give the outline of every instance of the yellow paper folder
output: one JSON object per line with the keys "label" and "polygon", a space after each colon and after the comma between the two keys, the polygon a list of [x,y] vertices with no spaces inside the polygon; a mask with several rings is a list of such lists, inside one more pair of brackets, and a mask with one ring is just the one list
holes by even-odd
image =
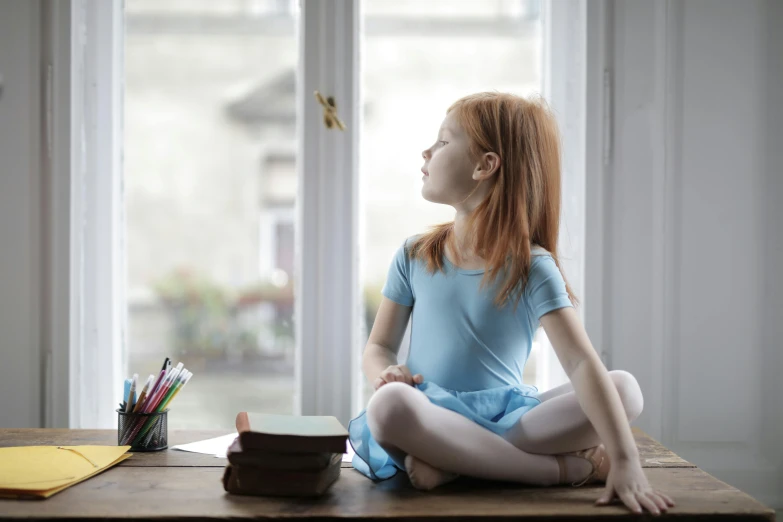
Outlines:
{"label": "yellow paper folder", "polygon": [[39,499],[46,498],[105,470],[130,457],[127,453],[131,446],[28,446],[18,447],[0,448],[0,498],[31,499]]}

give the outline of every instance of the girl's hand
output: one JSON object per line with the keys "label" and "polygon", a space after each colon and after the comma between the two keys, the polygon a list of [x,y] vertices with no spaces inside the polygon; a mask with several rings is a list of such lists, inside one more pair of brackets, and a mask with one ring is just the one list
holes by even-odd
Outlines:
{"label": "girl's hand", "polygon": [[651,488],[638,460],[622,460],[618,462],[613,462],[608,475],[603,495],[596,501],[596,505],[608,505],[616,495],[632,512],[640,514],[646,509],[656,516],[674,505],[674,501],[667,495]]}
{"label": "girl's hand", "polygon": [[423,377],[420,373],[412,377],[410,370],[404,365],[393,365],[386,368],[374,382],[374,389],[377,390],[385,384],[392,382],[402,382],[409,385],[420,384],[423,382]]}

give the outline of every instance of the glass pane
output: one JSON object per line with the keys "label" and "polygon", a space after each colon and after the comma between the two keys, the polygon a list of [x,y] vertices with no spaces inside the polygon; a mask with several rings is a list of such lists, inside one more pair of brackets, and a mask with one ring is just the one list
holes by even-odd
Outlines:
{"label": "glass pane", "polygon": [[125,188],[127,219],[128,288],[128,372],[145,376],[158,372],[165,356],[182,363],[195,375],[173,404],[169,416],[170,429],[197,428],[232,429],[239,410],[292,414],[294,393],[293,266],[293,237],[296,182],[295,84],[298,42],[294,31],[297,13],[294,1],[126,0],[125,99]]}
{"label": "glass pane", "polygon": [[[452,220],[453,208],[427,202],[421,196],[421,152],[432,143],[449,105],[464,95],[485,90],[507,91],[524,95],[541,92],[541,35],[538,0],[493,1],[467,0],[459,2],[428,1],[370,0],[365,3],[366,31],[362,74],[366,101],[361,149],[362,213],[365,233],[362,242],[364,311],[366,332],[371,330],[389,265],[394,253],[406,237],[425,231],[431,225]],[[537,384],[537,342],[524,369],[524,382]],[[365,405],[371,394],[370,385],[363,376]],[[407,334],[399,355],[402,361],[407,354]]]}
{"label": "glass pane", "polygon": [[366,0],[364,6],[364,12],[368,18],[378,16],[391,18],[396,17],[424,20],[429,16],[439,20],[458,19],[474,20],[479,19],[497,20],[507,17],[518,18],[533,9],[538,10],[538,2],[530,2],[518,0],[470,0],[454,1],[432,0]]}

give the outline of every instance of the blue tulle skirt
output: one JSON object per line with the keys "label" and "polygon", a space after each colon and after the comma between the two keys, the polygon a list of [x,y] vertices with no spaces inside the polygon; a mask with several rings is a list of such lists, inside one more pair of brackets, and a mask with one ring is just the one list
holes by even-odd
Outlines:
{"label": "blue tulle skirt", "polygon": [[[471,392],[463,392],[446,389],[431,382],[426,382],[415,386],[427,396],[432,403],[461,414],[494,433],[501,435],[513,426],[526,413],[539,404],[538,389],[531,385],[511,385]],[[348,429],[350,442],[355,452],[352,462],[354,468],[372,480],[384,480],[392,477],[400,470],[404,470],[404,463],[395,461],[373,438],[366,421],[366,410],[363,410],[358,416],[350,421]]]}

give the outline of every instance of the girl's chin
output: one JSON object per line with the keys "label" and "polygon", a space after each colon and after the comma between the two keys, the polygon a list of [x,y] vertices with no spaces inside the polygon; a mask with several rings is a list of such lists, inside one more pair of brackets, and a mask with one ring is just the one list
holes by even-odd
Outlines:
{"label": "girl's chin", "polygon": [[432,192],[429,188],[426,183],[422,187],[421,194],[423,198],[427,201],[438,204],[448,204],[443,197],[439,197],[439,195]]}

